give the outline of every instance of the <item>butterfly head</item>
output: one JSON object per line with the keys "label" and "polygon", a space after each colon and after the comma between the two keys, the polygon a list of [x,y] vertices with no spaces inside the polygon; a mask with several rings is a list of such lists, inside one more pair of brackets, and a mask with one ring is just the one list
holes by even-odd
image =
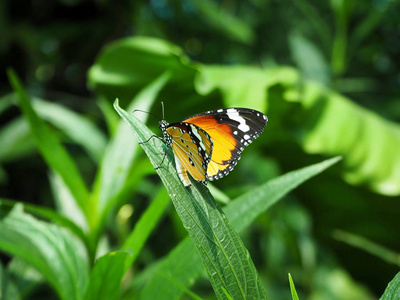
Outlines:
{"label": "butterfly head", "polygon": [[163,134],[163,139],[164,141],[167,146],[171,146],[172,144],[172,139],[170,135],[166,131],[169,125],[169,123],[164,120],[161,120],[159,123],[159,127]]}

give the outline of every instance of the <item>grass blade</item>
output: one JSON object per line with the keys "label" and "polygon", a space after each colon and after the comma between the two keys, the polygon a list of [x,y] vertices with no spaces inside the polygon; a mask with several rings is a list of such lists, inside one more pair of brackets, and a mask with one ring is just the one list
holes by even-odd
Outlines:
{"label": "grass blade", "polygon": [[295,286],[292,279],[290,272],[288,275],[289,279],[290,286],[292,298],[294,300],[299,300],[299,298],[296,291]]}
{"label": "grass blade", "polygon": [[333,235],[338,240],[360,249],[382,259],[384,261],[388,263],[400,266],[400,254],[379,245],[366,239],[366,238],[339,230],[336,230]]}

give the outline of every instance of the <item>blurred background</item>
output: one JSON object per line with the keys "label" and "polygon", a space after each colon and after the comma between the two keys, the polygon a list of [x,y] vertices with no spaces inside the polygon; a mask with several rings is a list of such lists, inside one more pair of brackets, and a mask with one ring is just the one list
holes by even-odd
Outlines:
{"label": "blurred background", "polygon": [[[98,0],[45,0],[25,1],[0,1],[0,197],[48,207],[55,207],[48,181],[48,168],[39,154],[14,98],[5,70],[12,67],[20,77],[29,95],[43,101],[60,105],[81,116],[99,129],[103,147],[113,135],[118,117],[112,110],[112,102],[119,97],[121,107],[126,107],[137,93],[168,69],[173,75],[151,109],[152,114],[161,115],[160,100],[165,102],[165,115],[169,122],[178,121],[191,114],[222,107],[243,106],[261,110],[268,115],[269,123],[264,133],[244,154],[234,172],[214,184],[230,200],[278,175],[336,155],[343,155],[342,162],[303,185],[260,217],[242,236],[261,276],[270,299],[289,299],[287,273],[291,272],[301,299],[377,299],[399,270],[400,228],[399,219],[400,197],[400,0],[334,0],[328,1],[306,0],[291,1],[263,0],[182,0],[120,1]],[[130,205],[134,212],[122,225],[109,220],[105,234],[112,248],[118,248],[153,195],[149,190],[161,183],[152,175],[143,177],[121,203]],[[171,206],[146,246],[138,261],[137,269],[141,270],[164,255],[186,235]],[[100,146],[91,153],[56,125],[57,115],[44,111],[42,116],[54,129],[77,164],[88,186],[93,182],[103,154]],[[205,298],[212,297],[212,291],[205,281],[192,288]],[[150,118],[149,124],[157,134],[157,120]],[[11,258],[2,254],[2,261],[5,266]],[[137,156],[143,159],[145,155],[140,150]]]}

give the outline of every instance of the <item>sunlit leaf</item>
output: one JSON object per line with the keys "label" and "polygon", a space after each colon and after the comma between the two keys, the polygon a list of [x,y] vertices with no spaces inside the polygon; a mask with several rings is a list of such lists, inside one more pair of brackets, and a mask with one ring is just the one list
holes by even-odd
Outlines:
{"label": "sunlit leaf", "polygon": [[0,220],[0,250],[9,254],[19,256],[37,268],[54,288],[62,300],[77,300],[82,299],[88,282],[88,264],[84,254],[83,247],[71,233],[57,226],[40,221],[23,212],[22,205],[17,205]]}
{"label": "sunlit leaf", "polygon": [[396,149],[400,149],[400,126],[385,120],[377,115],[353,103],[348,99],[340,95],[308,82],[303,95],[303,104],[306,108],[309,119],[308,130],[304,132],[304,139],[303,143],[305,150],[309,153],[316,153],[330,155],[343,155],[343,162],[345,166],[344,178],[352,184],[368,184],[375,190],[386,195],[400,195],[400,155]]}
{"label": "sunlit leaf", "polygon": [[102,157],[106,143],[106,138],[102,132],[91,122],[89,120],[67,108],[55,103],[51,103],[47,101],[36,99],[33,103],[34,108],[41,117],[49,122],[62,131],[74,142],[82,146],[96,163],[98,163]]}
{"label": "sunlit leaf", "polygon": [[296,291],[295,286],[292,279],[290,272],[288,275],[289,279],[290,287],[292,298],[294,300],[299,300],[299,298]]}
{"label": "sunlit leaf", "polygon": [[95,64],[90,68],[88,76],[89,84],[99,93],[109,99],[113,99],[118,98],[125,103],[129,100],[140,90],[146,86],[156,78],[162,75],[165,71],[169,71],[171,75],[170,83],[174,84],[178,83],[180,88],[193,85],[193,78],[195,74],[194,67],[180,48],[170,43],[163,40],[147,37],[136,37],[134,38],[126,38],[111,44],[102,51]]}

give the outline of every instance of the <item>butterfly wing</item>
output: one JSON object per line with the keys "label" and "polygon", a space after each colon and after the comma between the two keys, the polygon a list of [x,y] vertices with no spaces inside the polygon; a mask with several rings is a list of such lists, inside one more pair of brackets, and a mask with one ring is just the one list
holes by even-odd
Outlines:
{"label": "butterfly wing", "polygon": [[172,138],[172,148],[175,156],[177,169],[179,176],[185,185],[186,186],[190,185],[190,182],[187,176],[188,171],[194,179],[201,182],[206,185],[208,180],[207,173],[207,167],[211,159],[213,148],[213,143],[209,135],[202,129],[192,124],[180,122],[169,125],[166,131]]}
{"label": "butterfly wing", "polygon": [[255,110],[244,108],[231,108],[227,109],[221,109],[207,112],[191,116],[181,122],[193,124],[207,132],[212,139],[213,147],[212,156],[207,168],[207,176],[209,180],[215,180],[227,175],[236,165],[241,156],[241,153],[244,149],[247,146],[262,133],[268,121],[266,116],[262,113]]}

